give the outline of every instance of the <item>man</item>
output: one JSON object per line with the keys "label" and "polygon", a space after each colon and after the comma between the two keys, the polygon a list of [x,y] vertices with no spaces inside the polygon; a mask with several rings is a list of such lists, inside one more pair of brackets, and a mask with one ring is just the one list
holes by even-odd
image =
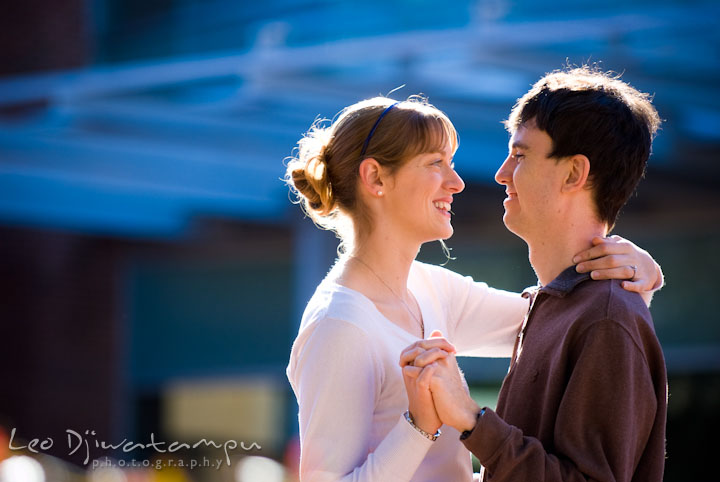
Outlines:
{"label": "man", "polygon": [[401,357],[411,407],[426,412],[432,402],[440,421],[461,431],[463,443],[483,464],[485,481],[549,481],[562,480],[662,481],[664,465],[667,386],[664,358],[648,310],[639,295],[623,290],[616,280],[593,280],[587,275],[575,272],[573,254],[591,246],[594,237],[606,236],[614,224],[619,211],[635,189],[644,172],[652,140],[661,120],[646,96],[616,78],[585,67],[546,75],[517,103],[505,125],[511,134],[509,155],[496,174],[496,181],[506,187],[504,224],[528,244],[530,261],[538,277],[539,286],[525,292],[532,304],[517,340],[511,364],[499,395],[497,411],[478,407],[468,394],[454,359],[431,340],[409,347]]}

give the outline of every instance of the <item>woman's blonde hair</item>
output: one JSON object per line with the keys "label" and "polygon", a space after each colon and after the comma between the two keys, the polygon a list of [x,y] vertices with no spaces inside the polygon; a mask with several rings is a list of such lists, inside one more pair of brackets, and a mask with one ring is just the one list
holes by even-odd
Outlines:
{"label": "woman's blonde hair", "polygon": [[367,158],[372,158],[393,173],[410,159],[422,153],[443,151],[449,143],[453,152],[458,148],[457,132],[448,117],[421,97],[413,96],[404,101],[399,102],[386,97],[377,97],[361,101],[343,109],[328,127],[326,121],[317,120],[298,143],[295,156],[291,157],[287,165],[285,180],[304,211],[321,228],[334,231],[342,241],[340,249],[346,249],[356,235],[369,233],[373,226],[369,213],[359,200],[357,193],[360,163]]}

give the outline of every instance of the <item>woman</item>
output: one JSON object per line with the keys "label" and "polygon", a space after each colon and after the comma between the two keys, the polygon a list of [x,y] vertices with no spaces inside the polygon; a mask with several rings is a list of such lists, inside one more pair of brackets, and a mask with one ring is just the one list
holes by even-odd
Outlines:
{"label": "woman", "polygon": [[[288,367],[288,376],[299,403],[302,480],[472,480],[470,458],[454,432],[432,441],[433,434],[422,434],[403,414],[409,406],[397,357],[405,347],[439,329],[462,355],[510,357],[518,329],[529,306],[518,294],[496,290],[440,267],[414,261],[422,243],[449,238],[453,232],[450,209],[453,197],[464,189],[464,183],[454,170],[452,159],[457,147],[457,135],[451,121],[441,112],[419,98],[398,102],[380,96],[345,108],[328,129],[315,125],[299,143],[298,156],[288,163],[287,180],[306,212],[318,226],[336,231],[342,242],[340,258],[307,305]],[[653,286],[659,273],[650,256],[630,243],[614,240],[583,254],[590,257],[599,252],[620,254],[583,264],[587,268],[611,266],[599,276],[631,277]]]}

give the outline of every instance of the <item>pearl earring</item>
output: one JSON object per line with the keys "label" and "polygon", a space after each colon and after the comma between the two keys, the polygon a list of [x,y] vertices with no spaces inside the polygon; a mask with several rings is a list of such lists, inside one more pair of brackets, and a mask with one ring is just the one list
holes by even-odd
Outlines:
{"label": "pearl earring", "polygon": [[382,191],[378,191],[377,194],[379,196],[383,196],[383,192]]}

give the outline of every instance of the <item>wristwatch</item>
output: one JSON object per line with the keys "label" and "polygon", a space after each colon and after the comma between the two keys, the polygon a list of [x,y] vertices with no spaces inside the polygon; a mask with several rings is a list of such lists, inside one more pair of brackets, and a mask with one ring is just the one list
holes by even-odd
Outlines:
{"label": "wristwatch", "polygon": [[425,437],[434,442],[442,433],[439,428],[435,434],[430,434],[426,432],[416,425],[408,409],[404,414],[404,416],[408,423]]}

